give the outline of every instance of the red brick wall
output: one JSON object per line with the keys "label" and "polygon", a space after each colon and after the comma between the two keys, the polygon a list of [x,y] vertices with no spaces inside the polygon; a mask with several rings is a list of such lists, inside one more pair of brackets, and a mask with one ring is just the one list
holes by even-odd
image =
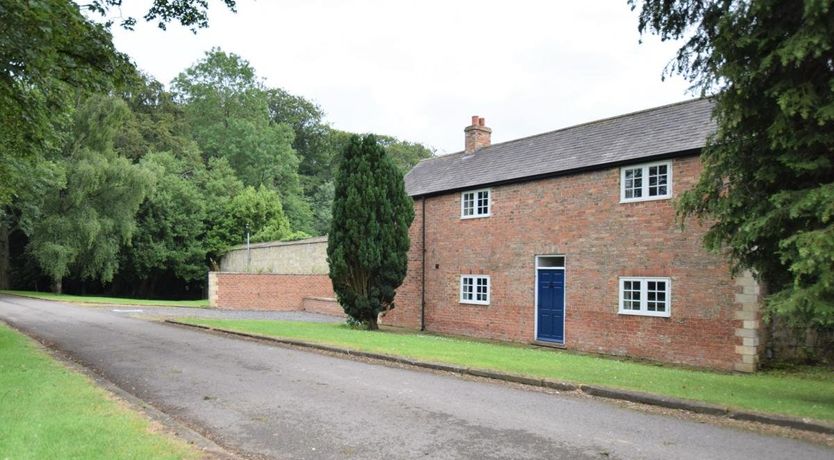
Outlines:
{"label": "red brick wall", "polygon": [[217,298],[216,304],[218,308],[227,309],[242,309],[288,311],[301,310],[304,297],[335,297],[330,279],[327,275],[262,274],[216,272]]}
{"label": "red brick wall", "polygon": [[417,199],[414,206],[415,217],[409,230],[410,248],[408,255],[408,270],[402,285],[397,290],[397,295],[394,302],[394,308],[383,315],[381,319],[383,324],[419,329],[421,324],[420,311],[420,304],[422,265],[421,253],[422,249],[422,218],[421,201]]}
{"label": "red brick wall", "polygon": [[[741,322],[734,319],[734,294],[738,291],[722,258],[703,250],[701,238],[705,230],[692,219],[684,231],[676,224],[673,200],[620,203],[619,167],[604,170],[516,184],[492,187],[492,217],[460,220],[460,192],[426,198],[426,328],[432,331],[529,343],[534,339],[535,255],[564,255],[566,259],[566,302],[565,347],[581,351],[631,356],[654,360],[730,370],[738,358],[735,348],[742,341],[733,334]],[[620,276],[654,276],[671,278],[671,318],[618,315],[618,280]],[[416,218],[411,228],[412,246],[409,258],[409,273],[396,298],[397,309],[384,319],[384,323],[419,328],[420,300],[421,200],[415,201]],[[459,304],[460,274],[491,274],[491,304],[486,306]],[[673,196],[693,185],[702,168],[697,157],[673,159]]]}

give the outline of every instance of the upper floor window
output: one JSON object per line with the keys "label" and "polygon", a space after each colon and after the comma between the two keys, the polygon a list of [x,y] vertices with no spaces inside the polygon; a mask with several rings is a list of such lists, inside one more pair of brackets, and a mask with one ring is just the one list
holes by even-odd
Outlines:
{"label": "upper floor window", "polygon": [[671,193],[672,179],[671,162],[661,162],[641,165],[629,166],[621,168],[621,202],[644,201],[671,198]]}
{"label": "upper floor window", "polygon": [[620,277],[620,294],[619,313],[624,314],[670,317],[671,283],[670,278],[630,277]]}
{"label": "upper floor window", "polygon": [[489,189],[481,189],[483,190],[468,191],[461,193],[461,218],[465,219],[467,218],[486,217],[490,216],[491,192]]}

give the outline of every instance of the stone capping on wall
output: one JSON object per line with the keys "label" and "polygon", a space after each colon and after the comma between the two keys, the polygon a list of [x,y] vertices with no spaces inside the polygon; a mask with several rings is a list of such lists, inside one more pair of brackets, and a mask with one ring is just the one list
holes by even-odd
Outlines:
{"label": "stone capping on wall", "polygon": [[257,243],[249,245],[237,245],[228,249],[221,259],[219,266],[221,272],[228,273],[239,273],[244,272],[256,274],[327,274],[329,270],[327,262],[327,236],[322,236],[293,241],[276,241]]}
{"label": "stone capping on wall", "polygon": [[744,271],[735,278],[735,285],[740,289],[735,295],[735,304],[737,308],[733,318],[738,324],[735,330],[735,336],[740,339],[741,344],[735,346],[735,352],[738,358],[734,366],[735,370],[741,372],[756,372],[759,363],[761,352],[763,348],[761,341],[761,303],[762,289],[750,271]]}
{"label": "stone capping on wall", "polygon": [[[300,240],[288,241],[274,241],[258,243],[253,243],[249,245],[249,249],[267,248],[274,247],[309,244],[316,244],[329,241],[326,235],[324,236],[314,237]],[[246,250],[247,246],[245,243],[240,245],[232,246],[227,252],[239,250]]]}

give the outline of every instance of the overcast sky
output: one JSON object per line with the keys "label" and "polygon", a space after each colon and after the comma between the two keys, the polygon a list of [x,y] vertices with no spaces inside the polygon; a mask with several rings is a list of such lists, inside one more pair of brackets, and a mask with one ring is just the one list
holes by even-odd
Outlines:
{"label": "overcast sky", "polygon": [[[474,1],[252,0],[238,0],[238,14],[230,13],[218,1],[210,1],[210,25],[196,34],[173,24],[165,32],[141,20],[133,32],[114,29],[116,47],[131,56],[139,67],[166,84],[215,45],[246,58],[270,87],[280,87],[318,103],[326,113],[326,121],[340,130],[386,134],[432,146],[441,154],[463,150],[463,130],[472,115],[481,115],[493,130],[492,142],[501,142],[593,120],[692,98],[686,82],[678,76],[661,81],[662,71],[677,50],[677,43],[664,43],[648,35],[640,45],[636,12],[631,12],[625,0],[561,1]],[[142,16],[149,2],[134,1],[122,10],[123,15]]]}

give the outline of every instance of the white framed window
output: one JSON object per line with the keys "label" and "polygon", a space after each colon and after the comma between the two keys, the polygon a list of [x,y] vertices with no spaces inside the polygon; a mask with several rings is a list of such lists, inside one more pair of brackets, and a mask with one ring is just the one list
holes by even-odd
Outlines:
{"label": "white framed window", "polygon": [[645,201],[672,198],[672,165],[669,161],[621,167],[621,202],[628,202]]}
{"label": "white framed window", "polygon": [[619,314],[669,317],[671,306],[671,279],[664,277],[619,277]]}
{"label": "white framed window", "polygon": [[488,305],[490,301],[490,277],[487,275],[461,275],[460,282],[460,303]]}
{"label": "white framed window", "polygon": [[480,190],[466,191],[461,194],[461,218],[463,219],[485,217],[490,216],[491,206],[491,189],[482,189]]}

